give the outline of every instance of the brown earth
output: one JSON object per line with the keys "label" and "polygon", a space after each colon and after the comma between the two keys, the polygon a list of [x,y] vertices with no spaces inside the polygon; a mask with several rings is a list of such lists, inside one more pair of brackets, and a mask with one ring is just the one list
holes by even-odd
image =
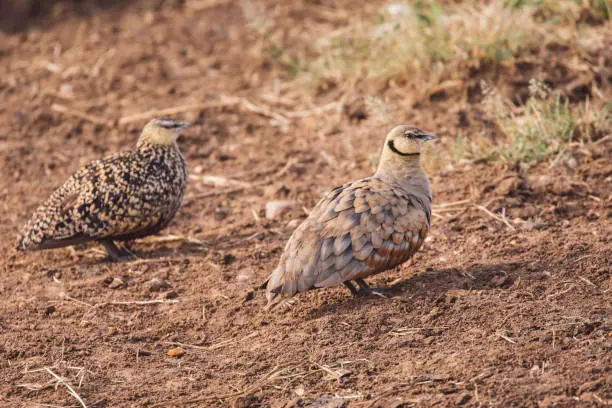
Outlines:
{"label": "brown earth", "polygon": [[[280,67],[261,57],[261,43],[247,26],[240,4],[228,1],[152,2],[72,14],[68,2],[60,3],[34,28],[0,37],[0,185],[2,274],[0,278],[0,398],[2,407],[81,405],[53,375],[60,376],[89,407],[219,406],[366,407],[449,406],[601,406],[612,401],[610,299],[612,163],[609,137],[589,150],[578,147],[557,159],[530,168],[478,163],[456,166],[438,165],[431,177],[437,208],[430,239],[414,263],[368,279],[388,297],[354,298],[342,287],[309,292],[279,310],[265,312],[263,291],[258,288],[274,267],[292,230],[327,189],[373,172],[370,157],[378,148],[388,128],[370,119],[361,120],[351,104],[320,113],[288,95]],[[248,103],[190,109],[177,115],[196,124],[180,141],[192,175],[183,208],[171,226],[159,236],[136,241],[132,247],[141,259],[125,263],[108,263],[97,245],[33,253],[18,253],[13,250],[20,229],[37,205],[80,164],[133,146],[146,119],[117,122],[121,118],[153,109],[226,101],[221,95],[244,98]],[[468,103],[458,109],[451,97],[421,99],[397,118],[437,133],[443,144],[477,113]],[[331,8],[297,1],[274,8],[295,31],[313,24],[335,26],[343,21],[328,21]],[[293,201],[292,210],[273,220],[265,219],[265,204],[276,199]],[[517,82],[538,71],[567,81],[552,64],[541,64],[516,74]],[[314,98],[317,106],[334,101],[334,92]],[[473,79],[504,76],[503,72],[476,72]],[[548,60],[563,57],[564,49],[547,50]],[[176,358],[167,353],[181,343],[185,354]],[[505,211],[507,224],[490,217],[478,204],[499,217]],[[225,177],[220,185],[211,185],[210,176]],[[447,151],[432,152],[444,164]],[[138,304],[132,302],[160,299],[165,303]],[[399,99],[401,88],[387,91]]]}

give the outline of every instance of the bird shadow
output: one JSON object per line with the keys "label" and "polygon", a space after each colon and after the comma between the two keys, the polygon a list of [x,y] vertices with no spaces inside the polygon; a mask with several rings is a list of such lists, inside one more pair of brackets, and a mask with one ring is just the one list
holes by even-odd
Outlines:
{"label": "bird shadow", "polygon": [[403,300],[410,302],[420,299],[427,299],[434,300],[445,296],[454,291],[461,290],[502,290],[511,288],[519,279],[527,277],[539,268],[533,268],[534,261],[521,261],[519,262],[506,262],[491,264],[474,264],[464,267],[457,267],[428,270],[422,273],[413,275],[390,286],[370,287],[375,291],[389,299],[383,299],[375,294],[355,297],[353,296],[347,297],[345,301],[325,303],[316,309],[312,310],[309,314],[311,318],[317,318],[332,313],[336,314],[347,312],[354,313],[355,309],[383,302],[388,302],[391,298]]}
{"label": "bird shadow", "polygon": [[142,247],[128,246],[123,246],[128,255],[120,259],[113,259],[108,255],[102,252],[97,252],[93,255],[88,249],[88,244],[83,244],[76,246],[77,251],[74,260],[65,264],[58,265],[57,268],[63,269],[75,266],[91,266],[114,265],[131,265],[143,263],[153,263],[160,262],[179,263],[192,256],[206,256],[209,249],[200,245],[195,245],[187,243],[182,243],[175,247],[171,247],[164,245],[159,245]]}

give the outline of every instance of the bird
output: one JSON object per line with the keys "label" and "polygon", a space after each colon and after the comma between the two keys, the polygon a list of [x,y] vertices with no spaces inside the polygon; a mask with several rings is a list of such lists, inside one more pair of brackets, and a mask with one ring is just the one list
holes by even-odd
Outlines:
{"label": "bird", "polygon": [[373,176],[350,182],[331,190],[317,203],[303,223],[297,227],[287,242],[278,264],[269,277],[266,288],[267,308],[271,309],[283,300],[307,290],[344,284],[353,295],[362,295],[373,292],[363,279],[395,267],[411,259],[421,247],[430,229],[432,196],[429,180],[420,162],[420,156],[424,143],[436,139],[434,135],[409,125],[400,125],[393,128],[386,137],[377,170]]}
{"label": "bird", "polygon": [[186,160],[178,148],[177,139],[183,129],[190,127],[189,123],[167,118],[155,118],[145,125],[134,149],[118,153],[90,162],[67,179],[43,204],[39,206],[25,226],[17,246],[19,251],[29,251],[51,249],[94,241],[104,246],[111,261],[121,261],[131,258],[131,253],[117,246],[115,241],[128,241],[154,234],[166,227],[175,216],[182,202],[187,182],[187,169]]}

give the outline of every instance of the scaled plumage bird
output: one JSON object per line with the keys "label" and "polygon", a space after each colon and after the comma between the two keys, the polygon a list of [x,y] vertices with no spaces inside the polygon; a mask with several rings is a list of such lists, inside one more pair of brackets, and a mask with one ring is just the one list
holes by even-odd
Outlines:
{"label": "scaled plumage bird", "polygon": [[183,128],[189,127],[189,123],[168,119],[153,119],[143,129],[135,149],[113,155],[90,163],[75,173],[38,208],[28,223],[18,245],[18,250],[36,250],[56,248],[93,241],[103,244],[112,260],[121,260],[129,254],[115,246],[114,241],[127,241],[156,233],[168,225],[177,212],[183,199],[187,179],[186,162],[175,141]]}
{"label": "scaled plumage bird", "polygon": [[[429,181],[420,163],[420,153],[424,142],[435,139],[433,135],[413,127],[402,125],[396,127],[387,135],[377,172],[372,176],[348,183],[329,192],[314,208],[308,217],[294,232],[287,243],[278,265],[269,278],[266,293],[269,308],[281,299],[311,289],[336,285],[343,283],[355,294],[370,290],[363,278],[392,268],[409,260],[422,245],[430,229],[432,196]],[[355,281],[359,286],[359,292],[350,281]]]}

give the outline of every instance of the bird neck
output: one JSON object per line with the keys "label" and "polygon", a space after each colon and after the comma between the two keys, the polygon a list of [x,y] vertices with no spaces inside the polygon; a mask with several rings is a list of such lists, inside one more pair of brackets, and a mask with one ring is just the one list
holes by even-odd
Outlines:
{"label": "bird neck", "polygon": [[415,174],[423,172],[420,160],[420,152],[416,152],[409,154],[405,154],[403,155],[393,151],[390,146],[385,146],[382,153],[377,170],[377,175],[388,175],[400,179]]}
{"label": "bird neck", "polygon": [[399,156],[397,155],[385,157],[383,156],[376,172],[375,176],[390,184],[399,186],[409,192],[414,193],[431,198],[431,193],[429,181],[420,161],[420,155],[417,154],[409,156]]}
{"label": "bird neck", "polygon": [[137,148],[140,149],[154,148],[155,149],[167,149],[178,148],[176,142],[165,144],[161,144],[153,142],[150,139],[146,137],[141,136],[138,141],[137,144]]}

